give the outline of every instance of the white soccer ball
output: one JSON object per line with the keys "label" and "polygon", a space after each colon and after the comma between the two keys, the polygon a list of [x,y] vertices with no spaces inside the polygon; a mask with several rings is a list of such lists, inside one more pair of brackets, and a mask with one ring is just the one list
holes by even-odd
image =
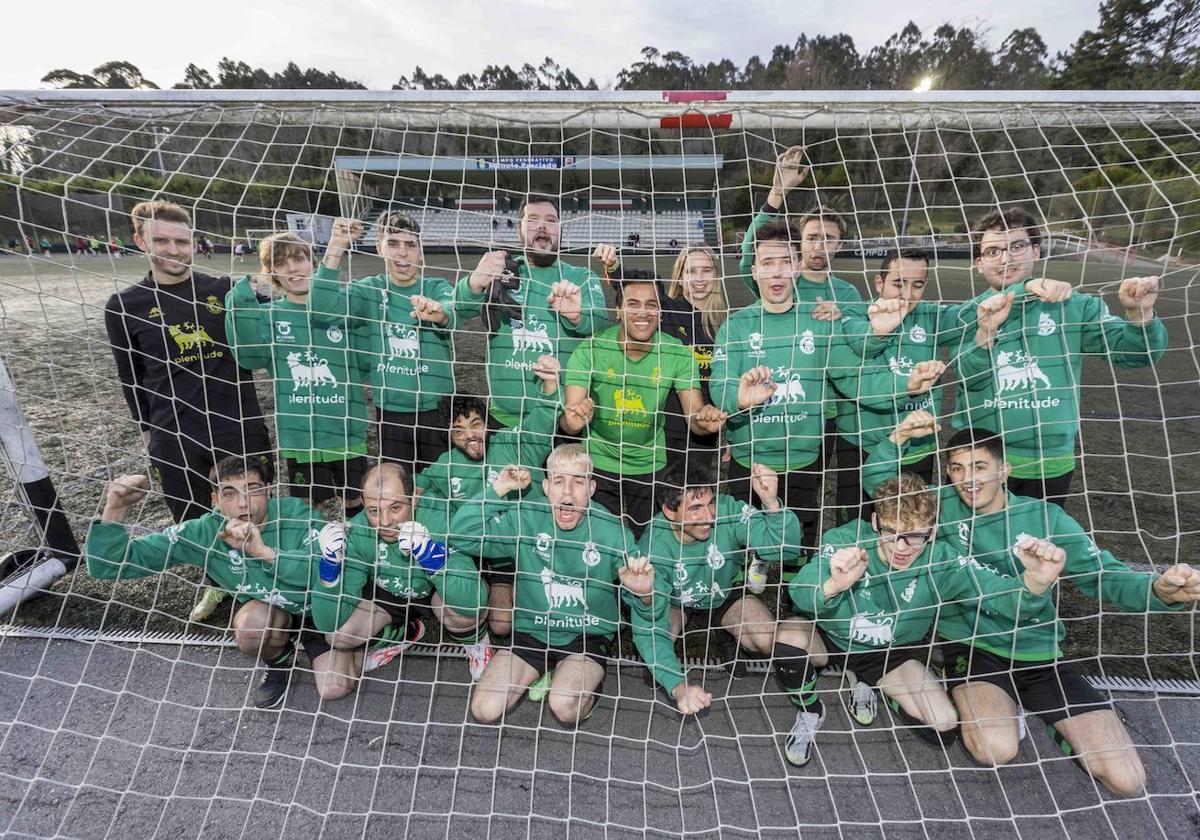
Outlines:
{"label": "white soccer ball", "polygon": [[430,533],[426,527],[417,521],[411,521],[399,526],[399,537],[397,543],[401,550],[411,555],[416,548],[424,544],[430,537]]}

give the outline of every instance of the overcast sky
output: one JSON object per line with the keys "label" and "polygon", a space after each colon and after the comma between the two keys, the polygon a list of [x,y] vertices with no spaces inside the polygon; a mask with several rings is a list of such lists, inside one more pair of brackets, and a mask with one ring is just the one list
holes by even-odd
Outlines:
{"label": "overcast sky", "polygon": [[800,35],[849,33],[863,53],[913,20],[928,32],[942,22],[987,28],[994,47],[1014,28],[1036,27],[1054,54],[1097,23],[1099,0],[1017,0],[976,6],[929,0],[813,3],[802,0],[600,0],[573,4],[546,0],[355,0],[313,3],[290,0],[216,0],[187,4],[103,4],[66,0],[50,9],[32,2],[9,3],[3,16],[6,34],[0,89],[38,89],[42,75],[60,66],[82,72],[111,59],[129,60],[164,89],[181,80],[189,61],[213,71],[223,55],[276,72],[289,61],[330,71],[383,90],[418,64],[429,74],[477,73],[487,64],[539,63],[546,55],[603,86],[612,86],[618,71],[638,59],[642,46],[679,50],[700,62],[728,57],[740,66],[755,53],[766,59],[776,43],[792,43]]}

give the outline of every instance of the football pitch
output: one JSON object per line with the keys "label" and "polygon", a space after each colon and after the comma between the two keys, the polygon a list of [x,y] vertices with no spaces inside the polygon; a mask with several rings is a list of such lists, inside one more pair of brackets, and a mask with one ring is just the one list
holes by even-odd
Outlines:
{"label": "football pitch", "polygon": [[[375,673],[349,698],[319,705],[309,675],[298,676],[283,712],[247,709],[254,664],[227,648],[173,643],[47,640],[0,633],[0,834],[17,837],[518,837],[733,836],[876,837],[1190,837],[1200,835],[1200,702],[1166,694],[1115,694],[1149,772],[1148,796],[1122,803],[1105,795],[1053,744],[1035,718],[1015,764],[996,771],[977,767],[959,745],[944,753],[891,726],[886,710],[871,729],[855,729],[832,693],[816,759],[799,771],[784,762],[778,744],[795,713],[761,675],[732,680],[722,668],[705,672],[715,703],[700,719],[684,721],[645,686],[639,669],[610,667],[598,709],[577,731],[562,730],[540,707],[522,701],[499,728],[467,721],[468,676],[461,658],[415,656]],[[1200,365],[1196,353],[1196,271],[1167,272],[1157,308],[1171,335],[1168,350],[1155,369],[1118,370],[1096,358],[1084,363],[1080,465],[1068,510],[1121,560],[1160,568],[1200,556]],[[0,352],[79,538],[95,513],[106,481],[118,473],[146,471],[146,453],[120,393],[103,326],[103,301],[146,269],[136,254],[122,261],[56,254],[51,260],[0,255]],[[138,634],[218,633],[229,625],[227,606],[202,627],[185,621],[198,589],[194,570],[119,583],[91,580],[81,569],[7,618],[14,625]],[[1196,680],[1195,614],[1122,617],[1067,588],[1060,607],[1069,629],[1067,656],[1089,674]],[[1115,312],[1118,279],[1161,271],[1071,260],[1050,260],[1045,273],[1105,297]],[[473,323],[454,338],[459,390],[482,392],[484,336]],[[964,260],[939,263],[928,297],[960,301],[981,290]],[[10,483],[0,484],[0,552],[29,538]],[[478,257],[430,256],[428,271],[454,278],[473,267]],[[838,260],[836,271],[865,292],[876,261]],[[243,273],[253,266],[224,256],[197,265],[209,273]],[[725,264],[731,305],[750,300],[731,257]],[[165,506],[152,500],[137,523],[154,529],[170,523]],[[351,270],[355,276],[379,272],[378,258],[356,254]]]}

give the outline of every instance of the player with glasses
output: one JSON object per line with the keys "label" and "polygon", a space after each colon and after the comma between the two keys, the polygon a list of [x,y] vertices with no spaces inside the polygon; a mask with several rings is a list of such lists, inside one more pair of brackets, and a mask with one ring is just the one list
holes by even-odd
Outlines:
{"label": "player with glasses", "polygon": [[799,710],[785,743],[785,757],[791,764],[802,765],[810,760],[812,744],[825,719],[825,706],[815,690],[818,667],[837,666],[856,675],[846,701],[851,718],[861,725],[873,723],[876,713],[873,686],[883,692],[895,723],[934,745],[949,745],[957,737],[958,715],[938,676],[929,668],[930,632],[940,612],[950,603],[975,603],[982,595],[1019,613],[1040,606],[1061,569],[1063,553],[1047,541],[1031,539],[1017,547],[1025,575],[1001,576],[986,568],[961,562],[951,540],[934,541],[939,499],[918,475],[900,474],[876,487],[872,520],[855,519],[826,533],[817,556],[799,572],[787,591],[800,618],[781,623],[793,644],[775,643],[775,673]]}

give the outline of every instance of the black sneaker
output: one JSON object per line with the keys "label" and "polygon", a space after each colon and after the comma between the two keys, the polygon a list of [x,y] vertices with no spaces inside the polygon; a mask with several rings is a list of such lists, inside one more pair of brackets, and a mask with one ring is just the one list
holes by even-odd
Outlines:
{"label": "black sneaker", "polygon": [[263,674],[255,691],[254,706],[260,709],[270,709],[280,705],[284,698],[291,678],[293,660],[290,656],[284,663],[269,665],[263,669]]}

